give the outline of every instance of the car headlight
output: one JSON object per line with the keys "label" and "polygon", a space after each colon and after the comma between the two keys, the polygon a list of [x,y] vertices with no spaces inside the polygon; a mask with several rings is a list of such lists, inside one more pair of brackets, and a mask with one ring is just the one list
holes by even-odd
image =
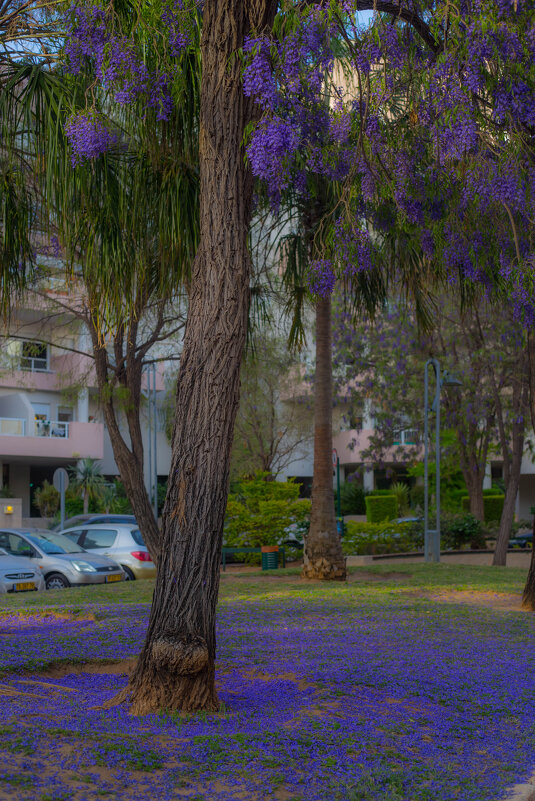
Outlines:
{"label": "car headlight", "polygon": [[83,561],[78,561],[78,560],[71,563],[75,570],[79,572],[89,573],[90,572],[97,572],[95,567],[87,562]]}

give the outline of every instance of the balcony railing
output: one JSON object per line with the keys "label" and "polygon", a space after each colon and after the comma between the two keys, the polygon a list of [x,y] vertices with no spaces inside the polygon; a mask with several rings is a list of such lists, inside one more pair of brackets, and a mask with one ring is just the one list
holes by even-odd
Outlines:
{"label": "balcony railing", "polygon": [[[33,423],[33,431],[31,426],[29,436],[56,438],[61,438],[65,439],[69,437],[69,422],[60,421],[36,420]],[[16,418],[0,417],[0,436],[27,436],[27,421],[22,418]]]}
{"label": "balcony railing", "polygon": [[415,429],[409,429],[396,432],[394,441],[394,445],[415,445],[419,444],[420,439],[419,435],[419,431]]}
{"label": "balcony railing", "polygon": [[37,420],[35,422],[35,429],[34,436],[45,437],[64,438],[68,438],[69,434],[69,422],[59,421]]}
{"label": "balcony railing", "polygon": [[0,417],[0,435],[9,436],[25,436],[26,424],[26,420],[21,418],[10,418]]}

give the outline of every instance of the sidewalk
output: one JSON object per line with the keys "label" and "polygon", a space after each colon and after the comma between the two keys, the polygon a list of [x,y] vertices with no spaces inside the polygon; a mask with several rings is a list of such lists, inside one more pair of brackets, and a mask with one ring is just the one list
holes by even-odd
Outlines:
{"label": "sidewalk", "polygon": [[[357,566],[391,564],[424,563],[423,554],[419,553],[402,554],[351,556],[347,556],[347,566]],[[458,564],[491,566],[493,555],[493,551],[458,551],[454,552],[441,552],[440,562],[444,564]],[[516,550],[507,552],[507,567],[514,567],[528,570],[531,562],[531,550],[527,551]]]}

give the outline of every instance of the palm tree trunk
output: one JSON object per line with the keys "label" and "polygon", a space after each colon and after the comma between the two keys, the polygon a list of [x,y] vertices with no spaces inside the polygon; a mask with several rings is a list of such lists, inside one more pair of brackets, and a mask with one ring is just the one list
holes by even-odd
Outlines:
{"label": "palm tree trunk", "polygon": [[310,529],[305,541],[303,577],[308,579],[337,580],[346,580],[346,561],[343,553],[335,519],[332,468],[332,386],[331,297],[319,298],[316,305],[316,362],[315,385],[314,450],[314,471],[312,493],[312,503]]}
{"label": "palm tree trunk", "polygon": [[246,332],[249,297],[250,259],[247,246],[253,183],[241,146],[245,127],[253,119],[254,108],[242,91],[240,59],[235,56],[249,33],[271,27],[277,8],[277,0],[205,0],[201,44],[202,62],[200,141],[200,242],[192,273],[189,311],[177,384],[175,424],[169,485],[163,516],[162,548],[146,640],[128,687],[110,705],[129,697],[133,714],[147,714],[161,709],[214,710],[219,706],[215,683],[215,612],[218,595],[223,524],[228,490],[230,454],[234,422],[239,399],[239,372]]}

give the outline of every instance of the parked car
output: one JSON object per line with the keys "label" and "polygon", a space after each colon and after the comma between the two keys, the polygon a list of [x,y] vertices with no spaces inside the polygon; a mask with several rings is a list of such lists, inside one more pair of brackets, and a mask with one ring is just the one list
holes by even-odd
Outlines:
{"label": "parked car", "polygon": [[[63,530],[84,524],[88,524],[123,523],[137,525],[135,516],[127,514],[81,514],[67,519],[64,523]],[[60,532],[62,529],[60,522],[50,530]]]}
{"label": "parked car", "polygon": [[37,567],[41,568],[44,575],[46,589],[64,588],[73,585],[100,584],[125,580],[125,574],[116,562],[104,556],[88,553],[67,538],[56,532],[38,529],[21,529],[0,529],[0,547],[13,557],[29,559]]}
{"label": "parked car", "polygon": [[135,524],[118,524],[83,525],[63,530],[62,534],[83,549],[89,552],[109,556],[121,566],[125,573],[127,580],[156,577],[156,568],[151,558],[140,531]]}
{"label": "parked car", "polygon": [[45,580],[41,569],[28,558],[10,556],[4,549],[0,548],[0,593],[11,593],[25,591],[41,591],[45,589]]}
{"label": "parked car", "polygon": [[509,539],[508,548],[514,548],[516,547],[521,548],[531,548],[533,545],[533,535],[532,531],[528,530],[522,530],[517,532],[517,534]]}

